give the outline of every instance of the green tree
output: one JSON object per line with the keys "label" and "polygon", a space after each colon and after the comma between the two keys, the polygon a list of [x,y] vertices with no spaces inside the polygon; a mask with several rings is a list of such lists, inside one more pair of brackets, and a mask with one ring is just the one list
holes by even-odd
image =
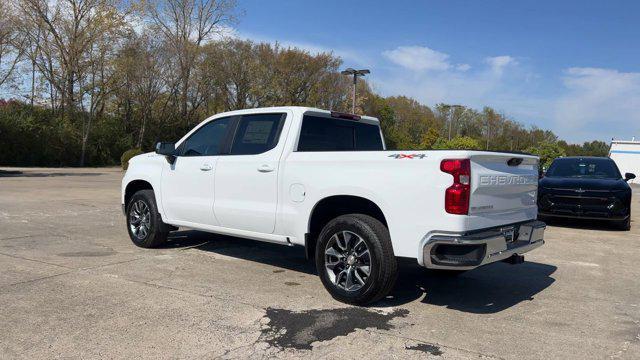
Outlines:
{"label": "green tree", "polygon": [[581,145],[574,144],[570,144],[563,140],[559,140],[557,144],[564,150],[567,156],[579,156],[583,155],[583,149]]}
{"label": "green tree", "polygon": [[422,135],[422,140],[420,145],[420,149],[433,149],[435,144],[439,139],[438,135],[438,131],[433,127],[427,131],[427,132]]}
{"label": "green tree", "polygon": [[526,149],[526,153],[527,152],[534,154],[540,157],[540,167],[546,169],[549,167],[553,160],[557,158],[566,156],[565,150],[556,142],[543,142],[535,146],[533,146]]}
{"label": "green tree", "polygon": [[481,145],[478,140],[465,136],[460,137],[456,137],[449,140],[443,138],[439,138],[433,145],[433,149],[449,149],[453,150],[456,149],[473,150],[477,150],[481,149]]}
{"label": "green tree", "polygon": [[603,157],[608,155],[609,149],[609,145],[603,141],[599,141],[595,140],[590,142],[585,142],[581,145],[577,144],[569,144],[565,141],[561,140],[562,141],[558,141],[558,145],[565,150],[567,156],[594,156]]}
{"label": "green tree", "polygon": [[606,142],[600,141],[595,140],[590,142],[584,142],[582,146],[583,150],[585,156],[598,156],[603,157],[608,155],[609,150],[609,146]]}

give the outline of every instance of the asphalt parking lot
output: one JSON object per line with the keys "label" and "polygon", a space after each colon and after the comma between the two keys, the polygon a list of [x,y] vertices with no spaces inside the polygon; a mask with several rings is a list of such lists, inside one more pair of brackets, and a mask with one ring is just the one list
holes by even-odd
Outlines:
{"label": "asphalt parking lot", "polygon": [[[369,308],[351,307],[334,301],[323,288],[312,265],[306,262],[300,249],[180,229],[163,249],[148,250],[137,248],[129,240],[119,202],[121,171],[115,168],[92,169],[20,169],[0,177],[0,358],[299,358],[389,358],[624,359],[640,359],[640,210],[634,211],[631,232],[616,231],[596,222],[560,222],[548,226],[545,246],[526,256],[527,262],[521,265],[493,264],[454,278],[426,272],[409,262],[403,262],[397,287],[390,298]],[[634,188],[634,209],[640,209],[640,188]]]}

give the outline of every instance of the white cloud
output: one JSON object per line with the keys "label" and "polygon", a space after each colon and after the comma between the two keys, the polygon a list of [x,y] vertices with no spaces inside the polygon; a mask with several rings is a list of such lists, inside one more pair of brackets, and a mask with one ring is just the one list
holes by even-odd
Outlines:
{"label": "white cloud", "polygon": [[567,92],[557,100],[554,115],[555,126],[561,136],[578,141],[586,139],[598,139],[607,140],[613,137],[620,138],[628,138],[640,135],[640,72],[622,72],[612,69],[581,67],[575,67],[564,70],[563,83]]}
{"label": "white cloud", "polygon": [[[515,57],[508,55],[487,57],[482,60],[483,66],[469,67],[454,62],[449,56],[440,58],[447,66],[441,65],[439,71],[415,71],[425,68],[389,56],[391,52],[385,52],[385,56],[398,66],[391,67],[383,74],[376,76],[376,87],[385,95],[405,95],[413,97],[422,103],[432,105],[440,102],[464,104],[476,108],[491,106],[521,122],[552,130],[561,138],[571,142],[579,142],[596,139],[606,141],[612,138],[640,137],[640,72],[622,72],[614,69],[575,67],[566,69],[561,80],[562,87],[551,94],[545,90],[552,79],[543,79]],[[411,52],[394,52],[403,55]]]}
{"label": "white cloud", "polygon": [[501,55],[503,56],[489,57],[485,58],[485,63],[489,64],[493,72],[497,74],[502,74],[504,70],[507,66],[512,66],[518,64],[516,60],[512,57],[507,55]]}
{"label": "white cloud", "polygon": [[403,95],[410,96],[427,105],[433,105],[440,102],[451,103],[459,103],[474,107],[493,106],[498,98],[500,88],[502,84],[501,79],[492,72],[484,70],[463,72],[451,70],[438,72],[421,73],[402,71],[393,68],[389,73],[381,76],[376,76],[378,86],[385,95]]}
{"label": "white cloud", "polygon": [[[481,60],[481,66],[473,67],[469,64],[454,62],[450,55],[422,46],[405,46],[381,53],[394,65],[385,67],[383,72],[376,75],[375,87],[379,89],[385,95],[405,95],[410,96],[425,104],[432,105],[440,102],[461,103],[474,107],[480,108],[485,105],[498,107],[502,104],[519,104],[514,99],[523,86],[525,76],[529,73],[525,68],[521,68],[513,56],[506,55],[486,58]],[[529,112],[532,105],[522,105],[523,112]],[[510,67],[509,76],[502,76],[506,67]]]}
{"label": "white cloud", "polygon": [[477,109],[489,106],[526,125],[530,124],[546,129],[552,124],[554,100],[545,93],[540,92],[541,80],[526,63],[520,63],[514,56],[504,55],[478,59],[478,63],[457,63],[455,58],[450,57],[450,69],[438,71],[407,71],[405,67],[395,65],[379,67],[371,76],[375,90],[385,96],[402,95],[413,97],[421,103],[432,106],[438,103],[457,103]]}
{"label": "white cloud", "polygon": [[392,62],[405,68],[416,71],[433,70],[447,70],[452,66],[448,61],[449,55],[434,50],[427,47],[419,46],[402,46],[392,50],[383,51],[383,55]]}

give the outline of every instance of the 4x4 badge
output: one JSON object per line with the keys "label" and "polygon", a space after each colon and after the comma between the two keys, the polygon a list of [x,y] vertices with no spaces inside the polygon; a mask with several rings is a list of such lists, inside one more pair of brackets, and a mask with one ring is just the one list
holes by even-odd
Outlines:
{"label": "4x4 badge", "polygon": [[413,159],[415,158],[422,159],[424,158],[428,155],[424,154],[394,154],[387,156],[397,159]]}

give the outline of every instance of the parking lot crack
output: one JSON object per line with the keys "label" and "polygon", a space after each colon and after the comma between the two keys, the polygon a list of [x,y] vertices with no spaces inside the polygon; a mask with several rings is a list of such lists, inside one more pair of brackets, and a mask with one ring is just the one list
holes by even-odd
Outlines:
{"label": "parking lot crack", "polygon": [[137,258],[131,259],[116,262],[98,265],[79,269],[80,270],[92,270],[106,267],[116,265],[133,262],[143,259],[140,257]]}
{"label": "parking lot crack", "polygon": [[35,262],[52,266],[60,267],[62,268],[75,270],[75,268],[57,264],[39,260],[33,259],[28,258],[10,254],[2,253],[0,253],[0,255],[4,255],[5,256],[23,260]]}
{"label": "parking lot crack", "polygon": [[27,280],[2,286],[0,288],[1,289],[18,286],[41,281],[46,280],[64,275],[66,275],[75,272],[73,271],[69,271],[61,273],[47,276],[46,276],[34,279]]}
{"label": "parking lot crack", "polygon": [[7,241],[12,240],[25,239],[43,236],[46,236],[50,238],[53,237],[60,237],[67,238],[69,237],[65,235],[55,234],[33,234],[29,235],[26,235],[9,237],[5,238],[0,238],[0,241]]}
{"label": "parking lot crack", "polygon": [[0,238],[0,241],[13,240],[28,238],[34,237],[38,235],[24,235],[22,236],[17,236],[5,238]]}
{"label": "parking lot crack", "polygon": [[[187,290],[165,285],[144,281],[140,281],[131,279],[119,278],[129,282],[140,284],[152,287],[162,289],[166,289],[187,294],[196,296],[206,298],[214,299],[222,301],[230,301],[231,299],[214,295],[208,294],[204,294]],[[257,310],[264,311],[263,308],[253,304],[235,299],[233,299],[234,304],[239,304],[247,306]]]}

